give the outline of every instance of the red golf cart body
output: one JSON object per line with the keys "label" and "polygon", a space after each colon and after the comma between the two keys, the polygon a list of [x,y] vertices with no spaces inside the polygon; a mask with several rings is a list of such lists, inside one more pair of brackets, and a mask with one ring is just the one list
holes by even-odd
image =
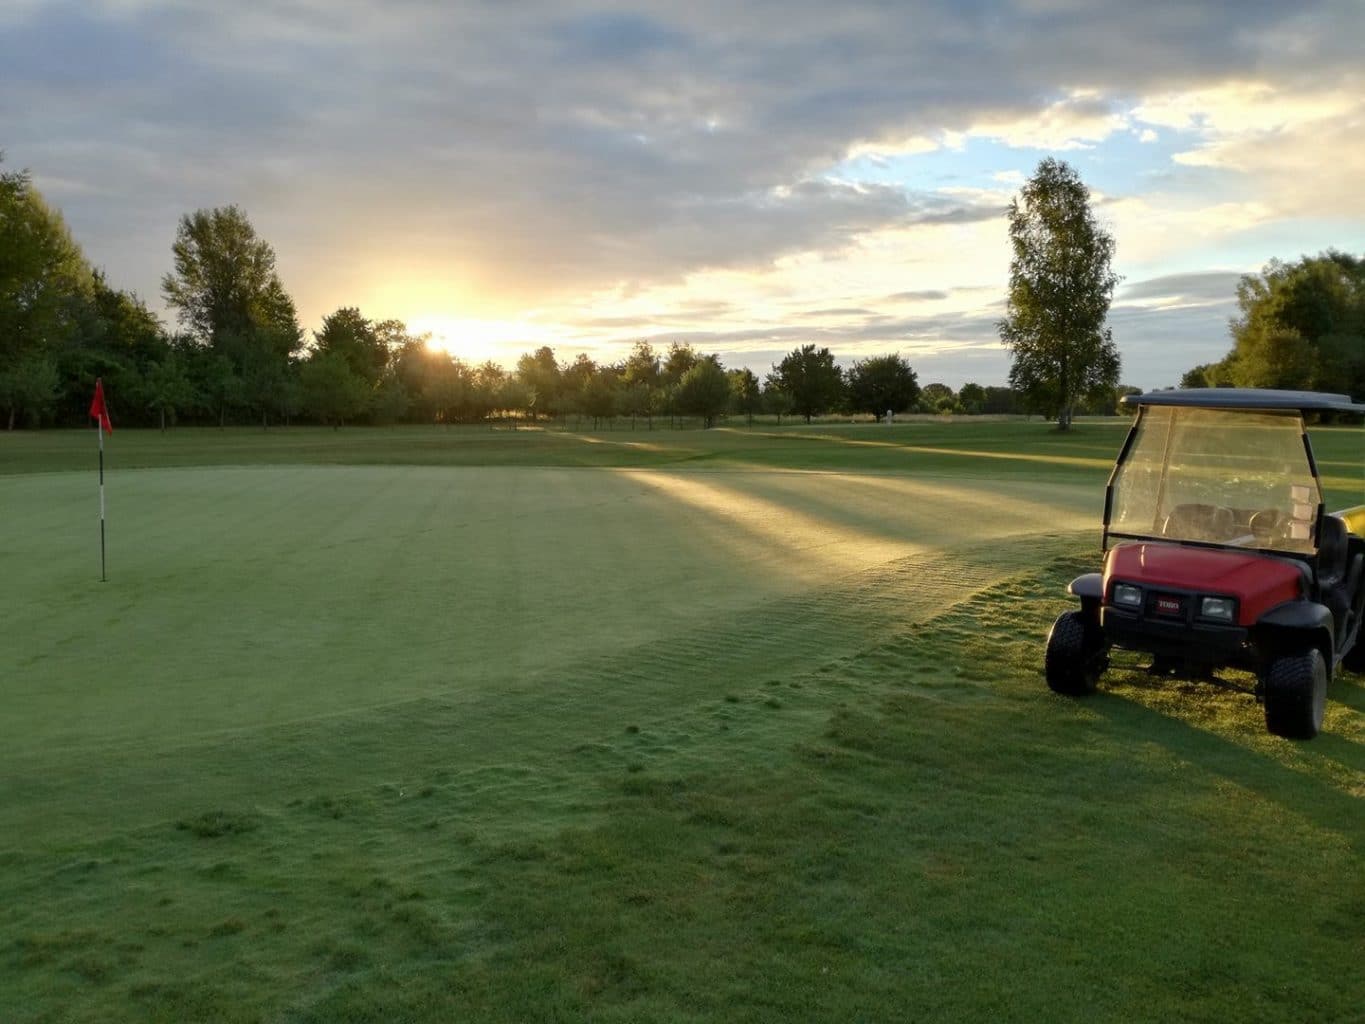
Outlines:
{"label": "red golf cart body", "polygon": [[1138,411],[1109,481],[1105,501],[1103,571],[1076,578],[1068,590],[1081,600],[1081,611],[1060,618],[1049,638],[1047,676],[1054,691],[1075,694],[1089,692],[1105,668],[1109,646],[1151,653],[1157,668],[1197,676],[1219,666],[1245,667],[1259,674],[1258,696],[1267,702],[1267,726],[1283,735],[1310,736],[1320,728],[1327,683],[1338,666],[1362,667],[1361,621],[1365,614],[1365,505],[1329,514],[1304,419],[1309,412],[1362,413],[1346,396],[1250,389],[1187,389],[1130,396],[1123,401]]}

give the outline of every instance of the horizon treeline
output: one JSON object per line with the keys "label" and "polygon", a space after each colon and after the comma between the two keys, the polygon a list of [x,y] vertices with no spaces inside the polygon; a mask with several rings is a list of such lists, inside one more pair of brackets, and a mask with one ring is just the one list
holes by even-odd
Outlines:
{"label": "horizon treeline", "polygon": [[294,304],[275,268],[275,254],[236,205],[194,212],[181,217],[161,291],[179,329],[170,331],[137,295],[112,287],[104,273],[91,267],[58,211],[47,205],[25,171],[0,174],[0,414],[6,428],[83,425],[95,379],[104,378],[112,412],[120,425],[257,423],[264,427],[304,420],[325,424],[462,423],[573,418],[601,427],[623,417],[652,427],[659,418],[697,417],[708,427],[724,416],[866,414],[918,412],[1013,413],[1023,409],[1012,389],[968,383],[958,392],[939,382],[921,387],[914,369],[898,354],[870,357],[841,368],[828,348],[799,345],[761,379],[750,368],[726,368],[717,356],[676,341],[659,348],[642,339],[620,360],[602,363],[583,353],[562,361],[548,345],[523,353],[512,368],[490,361],[471,364],[415,335],[400,320],[370,318],[354,305],[336,309],[311,333],[301,327]]}
{"label": "horizon treeline", "polygon": [[[0,421],[6,428],[84,425],[95,378],[104,378],[115,422],[124,426],[312,422],[324,424],[477,423],[492,419],[586,421],[598,428],[623,418],[652,427],[658,418],[697,417],[706,427],[727,416],[802,416],[902,413],[1014,414],[1040,412],[1012,388],[968,383],[956,391],[939,381],[921,385],[915,370],[897,353],[859,359],[842,368],[829,348],[799,344],[761,378],[749,368],[726,368],[718,357],[677,341],[658,347],[643,339],[616,362],[600,362],[582,353],[565,360],[546,345],[524,353],[511,368],[492,361],[471,364],[415,335],[400,320],[372,318],[353,305],[336,309],[309,333],[300,325],[293,301],[275,270],[275,254],[236,205],[198,211],[181,217],[161,293],[178,321],[170,331],[137,295],[113,287],[102,271],[91,267],[58,211],[48,206],[25,172],[0,172]],[[1257,365],[1260,379],[1282,364],[1299,379],[1315,381],[1316,346],[1273,326],[1274,316],[1254,305],[1258,294],[1279,297],[1285,288],[1256,290],[1248,277],[1238,292],[1267,357],[1224,361],[1235,366]],[[1349,312],[1328,323],[1321,349],[1360,379],[1359,298],[1363,295],[1361,262],[1334,253],[1324,258],[1356,285],[1338,305]],[[1120,387],[1076,409],[1080,413],[1113,414],[1120,396],[1138,389]],[[1285,350],[1296,354],[1294,361],[1274,358]]]}

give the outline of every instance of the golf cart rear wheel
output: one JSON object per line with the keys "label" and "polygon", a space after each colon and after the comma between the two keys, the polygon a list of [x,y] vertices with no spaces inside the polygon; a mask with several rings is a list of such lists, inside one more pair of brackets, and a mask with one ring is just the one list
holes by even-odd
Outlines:
{"label": "golf cart rear wheel", "polygon": [[1045,674],[1049,688],[1060,694],[1072,696],[1086,695],[1094,692],[1101,674],[1107,666],[1106,646],[1097,624],[1093,623],[1081,612],[1071,611],[1061,615],[1054,623],[1048,637],[1045,656]]}
{"label": "golf cart rear wheel", "polygon": [[1320,733],[1325,710],[1328,668],[1319,649],[1309,649],[1275,657],[1268,666],[1263,677],[1265,718],[1268,731],[1275,735],[1292,739],[1311,739]]}

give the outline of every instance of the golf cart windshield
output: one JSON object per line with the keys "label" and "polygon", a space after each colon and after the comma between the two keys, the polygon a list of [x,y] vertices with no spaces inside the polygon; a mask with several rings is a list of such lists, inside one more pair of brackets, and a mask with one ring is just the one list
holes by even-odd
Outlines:
{"label": "golf cart windshield", "polygon": [[1171,406],[1143,406],[1131,444],[1113,476],[1110,513],[1107,528],[1111,535],[1147,539],[1166,539],[1309,554],[1315,551],[1314,526],[1322,495],[1304,443],[1302,419],[1298,413]]}

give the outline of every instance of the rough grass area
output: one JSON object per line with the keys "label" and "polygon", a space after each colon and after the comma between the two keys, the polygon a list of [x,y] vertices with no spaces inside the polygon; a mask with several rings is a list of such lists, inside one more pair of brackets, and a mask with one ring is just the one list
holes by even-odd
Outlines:
{"label": "rough grass area", "polygon": [[[118,478],[118,569],[104,587],[90,581],[85,476],[23,473],[0,481],[7,583],[0,608],[15,637],[0,650],[0,774],[0,1019],[8,1021],[227,1021],[1352,1020],[1359,1015],[1365,888],[1365,679],[1336,681],[1323,737],[1298,745],[1266,736],[1258,705],[1244,693],[1152,677],[1123,655],[1092,700],[1054,698],[1040,679],[1041,641],[1073,575],[1093,568],[1105,468],[1060,462],[1118,442],[1122,433],[1088,426],[1069,439],[998,424],[934,438],[930,465],[886,466],[885,428],[852,428],[829,439],[751,438],[688,434],[711,453],[691,464],[495,467],[447,451],[451,467],[166,468],[155,460]],[[983,474],[981,452],[1009,450],[1029,473]]]}

